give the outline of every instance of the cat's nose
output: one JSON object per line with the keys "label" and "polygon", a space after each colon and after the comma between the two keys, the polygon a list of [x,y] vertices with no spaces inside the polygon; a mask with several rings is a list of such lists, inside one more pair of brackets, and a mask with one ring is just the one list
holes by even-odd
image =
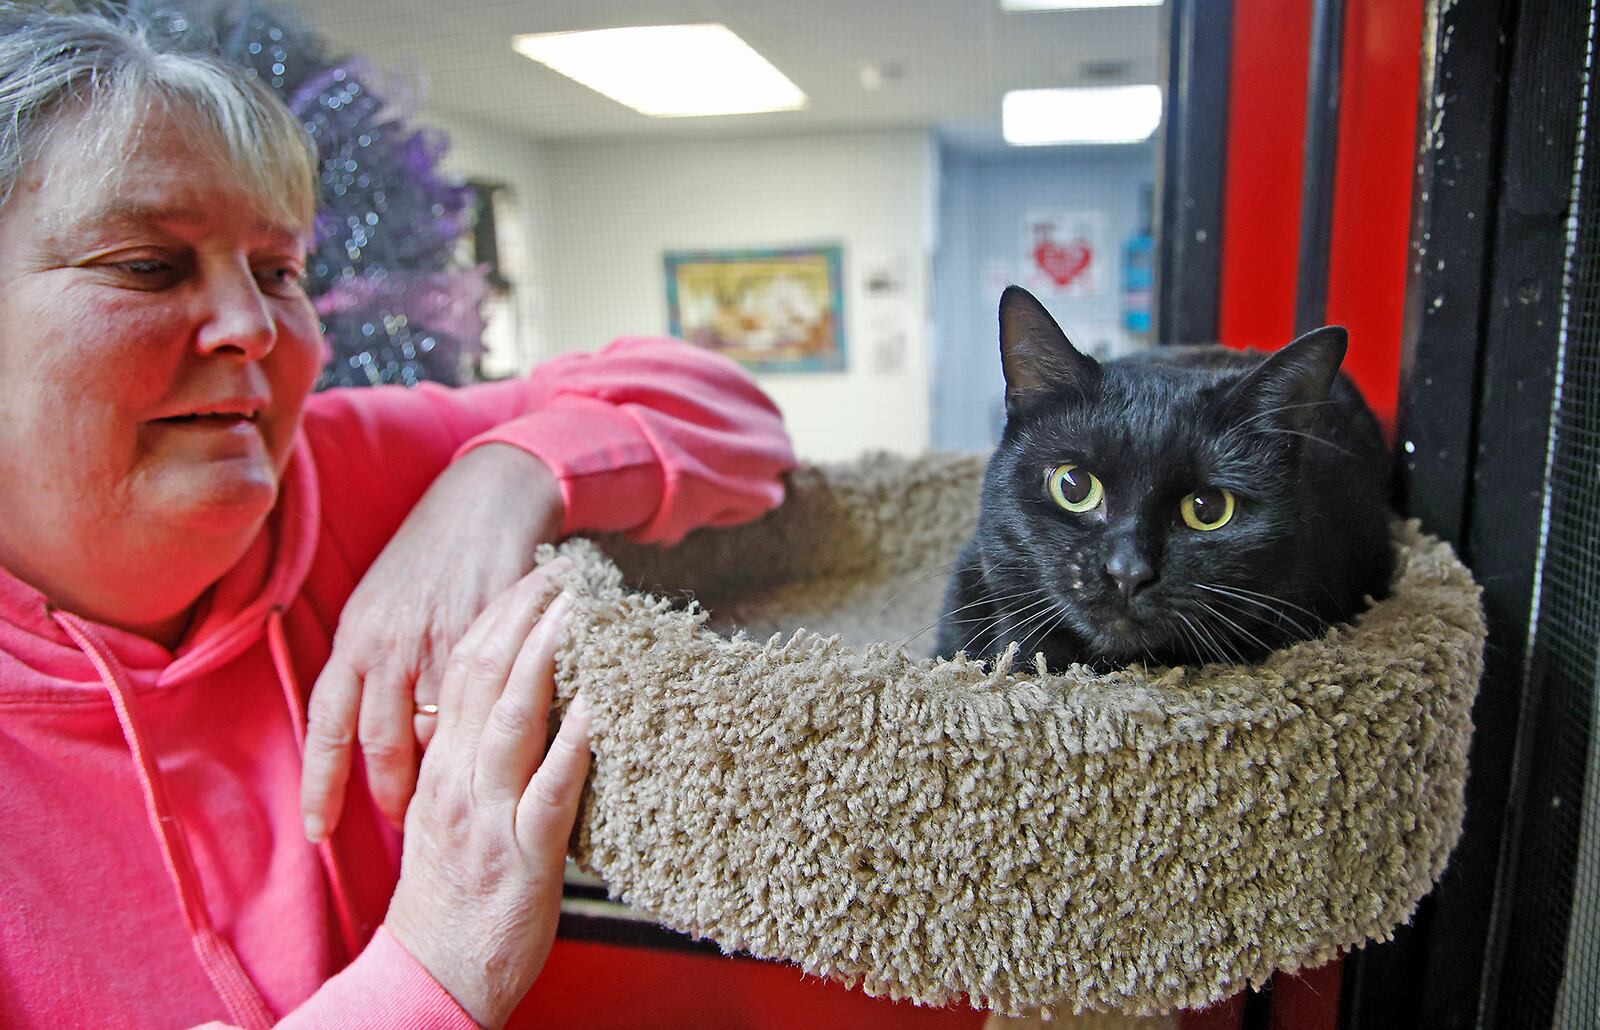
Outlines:
{"label": "cat's nose", "polygon": [[1155,579],[1155,571],[1151,564],[1140,555],[1126,550],[1118,550],[1109,557],[1105,566],[1106,572],[1118,585],[1125,600],[1131,600],[1136,593]]}

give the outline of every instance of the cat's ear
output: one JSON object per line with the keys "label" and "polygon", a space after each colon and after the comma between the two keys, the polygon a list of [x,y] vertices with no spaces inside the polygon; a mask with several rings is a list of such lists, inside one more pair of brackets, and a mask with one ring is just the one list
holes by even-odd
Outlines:
{"label": "cat's ear", "polygon": [[1343,327],[1327,326],[1308,332],[1272,354],[1237,386],[1237,394],[1256,414],[1271,414],[1293,429],[1304,432],[1311,424],[1319,404],[1327,399],[1348,346],[1347,332]]}
{"label": "cat's ear", "polygon": [[1043,305],[1026,289],[1013,285],[1004,290],[999,307],[1000,349],[1006,388],[1006,408],[1009,415],[1033,399],[1074,389],[1087,398],[1098,384],[1102,372],[1098,363],[1075,348]]}

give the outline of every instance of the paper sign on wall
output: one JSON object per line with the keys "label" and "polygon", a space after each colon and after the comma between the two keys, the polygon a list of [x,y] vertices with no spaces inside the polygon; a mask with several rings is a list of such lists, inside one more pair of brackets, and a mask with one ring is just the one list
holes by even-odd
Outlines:
{"label": "paper sign on wall", "polygon": [[1106,228],[1104,214],[1089,211],[1050,211],[1030,214],[1024,218],[1022,230],[1023,269],[1022,284],[1039,296],[1096,296],[1105,290]]}

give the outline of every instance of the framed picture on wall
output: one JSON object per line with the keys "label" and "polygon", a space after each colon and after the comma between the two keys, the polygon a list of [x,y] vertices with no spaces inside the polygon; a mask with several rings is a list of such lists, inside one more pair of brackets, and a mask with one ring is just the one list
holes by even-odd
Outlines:
{"label": "framed picture on wall", "polygon": [[839,372],[847,368],[842,285],[842,247],[834,244],[798,248],[713,251],[675,251],[664,254],[670,330],[673,335],[728,356],[755,372]]}

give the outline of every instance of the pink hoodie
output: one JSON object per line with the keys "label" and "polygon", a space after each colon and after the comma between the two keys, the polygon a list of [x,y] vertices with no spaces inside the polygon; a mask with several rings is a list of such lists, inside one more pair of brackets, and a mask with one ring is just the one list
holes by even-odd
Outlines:
{"label": "pink hoodie", "polygon": [[301,834],[298,799],[304,696],[325,661],[343,603],[416,500],[456,453],[491,440],[515,444],[542,458],[558,476],[566,505],[565,532],[625,530],[638,539],[671,542],[696,526],[745,521],[778,504],[792,456],[776,409],[738,368],[719,358],[671,341],[628,338],[595,355],[569,355],[547,363],[525,380],[459,389],[336,391],[312,396],[274,515],[242,561],[212,588],[175,653],[141,637],[51,609],[39,591],[0,571],[0,1026],[181,1026],[218,1020],[245,1026],[440,1027],[473,1025],[451,998],[380,926],[398,873],[399,840],[372,808],[358,772],[331,846],[314,849]]}

